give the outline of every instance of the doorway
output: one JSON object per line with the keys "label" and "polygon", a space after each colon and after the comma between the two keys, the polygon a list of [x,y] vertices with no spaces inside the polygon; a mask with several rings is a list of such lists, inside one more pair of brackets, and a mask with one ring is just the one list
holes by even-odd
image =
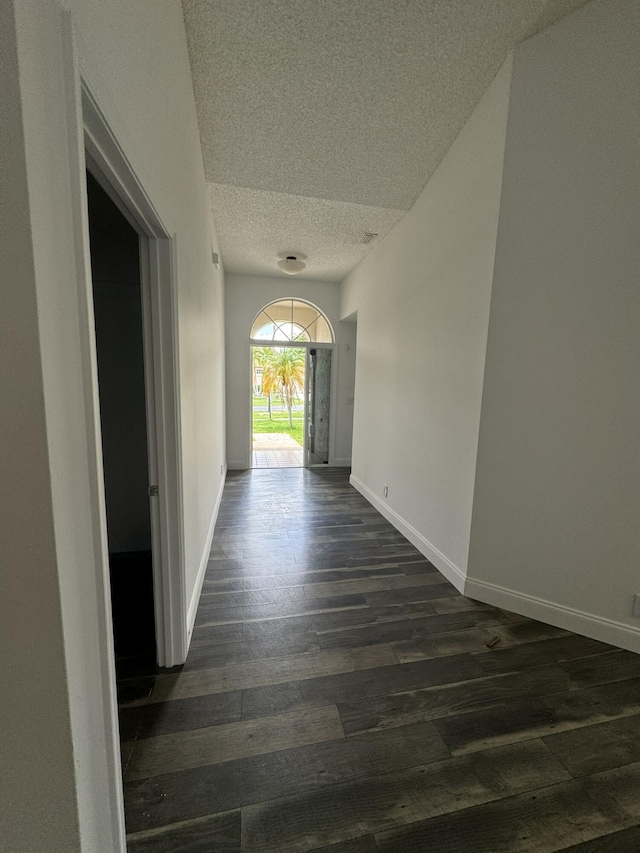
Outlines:
{"label": "doorway", "polygon": [[335,381],[334,333],[328,319],[316,305],[298,298],[286,298],[269,303],[256,316],[250,331],[251,388],[251,427],[250,468],[309,467],[329,464],[333,456],[333,445],[331,400]]}
{"label": "doorway", "polygon": [[277,468],[302,467],[304,463],[305,425],[305,409],[304,400],[307,371],[307,350],[299,346],[251,346],[252,376],[252,397],[251,406],[252,428],[252,468]]}
{"label": "doorway", "polygon": [[147,377],[145,371],[144,322],[141,286],[139,236],[92,175],[87,171],[87,193],[100,420],[105,495],[110,584],[117,679],[121,681],[130,677],[155,673],[157,659],[153,572],[152,521],[149,499],[149,426],[147,418]]}

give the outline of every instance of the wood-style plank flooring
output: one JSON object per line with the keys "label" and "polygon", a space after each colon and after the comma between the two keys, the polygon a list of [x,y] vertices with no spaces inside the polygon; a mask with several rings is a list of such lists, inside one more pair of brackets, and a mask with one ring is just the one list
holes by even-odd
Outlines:
{"label": "wood-style plank flooring", "polygon": [[638,853],[640,849],[640,656],[466,599],[349,485],[345,472],[285,469],[231,473],[227,480],[188,659],[181,671],[121,685],[121,727],[129,853],[516,853]]}

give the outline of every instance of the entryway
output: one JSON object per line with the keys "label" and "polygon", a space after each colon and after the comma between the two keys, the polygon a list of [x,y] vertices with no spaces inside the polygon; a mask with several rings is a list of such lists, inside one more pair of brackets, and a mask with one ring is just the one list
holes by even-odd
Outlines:
{"label": "entryway", "polygon": [[252,468],[302,467],[304,463],[304,393],[306,381],[306,351],[298,347],[270,346],[252,346],[253,385],[252,390]]}
{"label": "entryway", "polygon": [[278,301],[265,306],[255,319],[251,331],[251,468],[283,468],[328,465],[330,456],[333,331],[326,317],[312,304],[293,298]]}

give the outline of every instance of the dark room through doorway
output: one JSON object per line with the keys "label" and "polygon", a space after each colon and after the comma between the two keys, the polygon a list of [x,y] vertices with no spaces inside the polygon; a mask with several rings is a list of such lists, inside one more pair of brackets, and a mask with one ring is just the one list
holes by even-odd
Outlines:
{"label": "dark room through doorway", "polygon": [[139,236],[93,176],[87,172],[88,217],[90,237],[92,284],[97,362],[111,593],[117,680],[155,672],[156,664],[151,515],[149,500],[149,475],[143,308],[141,290]]}

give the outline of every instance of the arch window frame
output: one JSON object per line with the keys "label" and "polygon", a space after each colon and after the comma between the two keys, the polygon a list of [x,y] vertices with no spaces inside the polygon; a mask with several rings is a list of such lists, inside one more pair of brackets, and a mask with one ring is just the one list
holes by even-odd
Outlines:
{"label": "arch window frame", "polygon": [[[311,302],[297,297],[285,297],[273,301],[264,306],[256,315],[250,328],[250,342],[256,345],[290,346],[331,345],[335,344],[335,334],[332,324],[326,315],[318,306]],[[305,325],[295,319],[295,303],[309,308],[316,312],[316,316]],[[308,330],[321,319],[326,326],[330,340],[314,340]],[[289,318],[285,320],[273,318],[268,310],[275,306],[280,306],[286,303],[291,303],[291,313]],[[272,337],[254,337],[255,333],[261,331],[270,323],[265,323],[256,330],[256,325],[262,314],[266,315],[274,329]],[[285,326],[294,327],[301,330],[293,337],[285,331]],[[274,337],[280,330],[286,337],[282,339]],[[300,335],[306,335],[306,338],[301,339]]]}

